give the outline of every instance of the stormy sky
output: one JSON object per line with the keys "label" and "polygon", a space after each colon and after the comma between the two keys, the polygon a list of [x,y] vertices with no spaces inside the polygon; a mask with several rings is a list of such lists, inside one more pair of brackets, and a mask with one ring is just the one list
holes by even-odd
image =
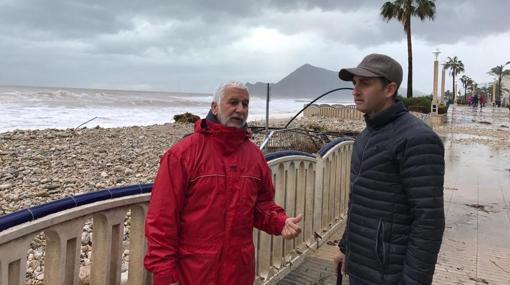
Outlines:
{"label": "stormy sky", "polygon": [[[407,77],[407,46],[402,25],[394,20],[386,23],[380,15],[380,8],[385,1],[365,0],[266,0],[252,1],[230,0],[145,1],[137,0],[65,0],[0,0],[0,85],[16,85],[203,92],[211,92],[219,82],[232,79],[248,82],[276,82],[298,67],[306,63],[333,70],[354,66],[367,54],[375,52],[388,54],[401,62],[404,68],[404,83]],[[437,47],[441,51],[440,62],[444,62],[447,56],[458,56],[465,64],[466,74],[479,83],[484,83],[493,79],[487,73],[492,67],[510,61],[510,26],[508,22],[509,0],[438,0],[435,20],[422,22],[413,18],[414,88],[427,93],[432,91],[433,52]],[[447,89],[451,84],[451,78],[447,78]]]}

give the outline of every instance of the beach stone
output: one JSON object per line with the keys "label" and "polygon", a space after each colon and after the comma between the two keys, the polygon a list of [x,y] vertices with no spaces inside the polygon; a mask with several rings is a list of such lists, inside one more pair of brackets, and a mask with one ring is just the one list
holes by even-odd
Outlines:
{"label": "beach stone", "polygon": [[125,175],[128,176],[133,174],[134,173],[133,170],[132,170],[128,168],[126,168],[124,172]]}
{"label": "beach stone", "polygon": [[44,255],[42,249],[39,248],[39,249],[34,250],[34,257],[35,259],[39,259]]}
{"label": "beach stone", "polygon": [[3,180],[5,181],[10,180],[14,178],[14,175],[10,174],[12,173],[8,173],[6,174],[2,177],[2,181]]}
{"label": "beach stone", "polygon": [[47,192],[49,195],[54,195],[62,191],[62,189],[53,189],[55,190],[51,190]]}
{"label": "beach stone", "polygon": [[115,170],[113,171],[117,173],[120,172],[124,172],[124,167],[122,166],[117,165],[119,166],[115,166],[113,170]]}
{"label": "beach stone", "polygon": [[60,187],[60,185],[56,184],[48,184],[50,185],[46,185],[44,188],[48,190],[52,190],[56,189]]}
{"label": "beach stone", "polygon": [[36,197],[48,197],[49,195],[49,193],[47,191],[43,190],[41,191],[35,192],[34,195]]}
{"label": "beach stone", "polygon": [[79,284],[82,285],[88,285],[90,281],[90,265],[85,265],[87,266],[82,266],[80,267],[79,276]]}
{"label": "beach stone", "polygon": [[1,184],[0,187],[0,191],[2,190],[6,190],[12,188],[13,185],[9,183],[5,183],[7,184]]}
{"label": "beach stone", "polygon": [[88,232],[83,232],[81,236],[81,244],[84,245],[88,245],[91,241],[90,237],[90,233]]}

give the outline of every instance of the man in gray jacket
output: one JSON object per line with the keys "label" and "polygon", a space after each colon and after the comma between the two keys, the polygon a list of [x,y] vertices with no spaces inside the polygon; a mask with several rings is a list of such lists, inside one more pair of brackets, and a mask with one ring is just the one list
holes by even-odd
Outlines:
{"label": "man in gray jacket", "polygon": [[342,263],[342,272],[349,274],[350,285],[367,284],[431,284],[444,229],[443,185],[444,175],[444,148],[441,141],[431,128],[408,112],[400,101],[395,98],[402,79],[402,67],[397,61],[385,55],[377,54],[370,54],[355,68],[341,69],[339,73],[340,79],[354,82],[353,95],[357,110],[365,113],[366,127],[356,140],[353,150],[351,166],[351,179],[348,214],[346,229],[339,244],[340,250],[335,257],[335,262]]}

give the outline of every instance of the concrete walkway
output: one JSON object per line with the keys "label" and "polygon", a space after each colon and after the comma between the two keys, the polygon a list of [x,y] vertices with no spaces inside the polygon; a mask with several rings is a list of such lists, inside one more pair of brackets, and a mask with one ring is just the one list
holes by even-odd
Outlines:
{"label": "concrete walkway", "polygon": [[[456,138],[463,135],[451,133],[444,136],[446,169],[444,195],[445,201],[446,227],[433,284],[473,284],[510,285],[510,149],[477,143],[473,144],[460,143]],[[325,245],[278,284],[336,284],[336,278],[331,259],[338,247]],[[475,124],[480,118],[492,122],[493,129],[488,132],[498,132],[497,128],[503,125],[510,126],[510,115],[507,109],[496,109],[493,113],[489,107],[485,109],[483,115],[469,108],[457,107],[454,114],[450,113],[448,122],[450,126]],[[349,284],[345,280],[343,284]]]}
{"label": "concrete walkway", "polygon": [[[510,149],[501,149],[480,144],[467,145],[454,143],[455,135],[451,134],[446,137],[445,148],[446,173],[445,178],[445,200],[446,228],[434,279],[434,284],[510,284]],[[470,110],[460,108],[458,117],[464,119],[458,119],[453,116],[453,121],[457,120],[460,123],[474,120],[481,115],[479,111],[474,113]],[[502,124],[509,126],[510,115],[500,116],[508,113],[508,109],[501,109],[494,113],[496,127]],[[487,111],[484,115],[485,119],[490,119],[492,113]],[[473,118],[470,120],[470,113]]]}

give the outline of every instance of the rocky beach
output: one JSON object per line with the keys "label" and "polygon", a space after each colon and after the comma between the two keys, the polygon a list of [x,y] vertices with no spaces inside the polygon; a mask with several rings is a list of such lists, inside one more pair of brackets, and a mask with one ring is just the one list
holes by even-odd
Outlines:
{"label": "rocky beach", "polygon": [[[22,130],[0,133],[0,208],[0,216],[14,211],[73,195],[109,188],[135,184],[152,183],[159,165],[159,158],[167,149],[184,136],[193,132],[193,124],[171,123],[165,124],[139,127],[66,129]],[[364,122],[335,120],[331,118],[313,117],[315,118],[301,118],[292,123],[291,127],[319,128],[323,130],[338,132],[359,132],[364,126]],[[282,127],[288,120],[280,119],[271,121],[271,127]],[[253,141],[258,144],[263,140],[263,134],[253,134]],[[251,122],[249,126],[263,126],[263,121]]]}

